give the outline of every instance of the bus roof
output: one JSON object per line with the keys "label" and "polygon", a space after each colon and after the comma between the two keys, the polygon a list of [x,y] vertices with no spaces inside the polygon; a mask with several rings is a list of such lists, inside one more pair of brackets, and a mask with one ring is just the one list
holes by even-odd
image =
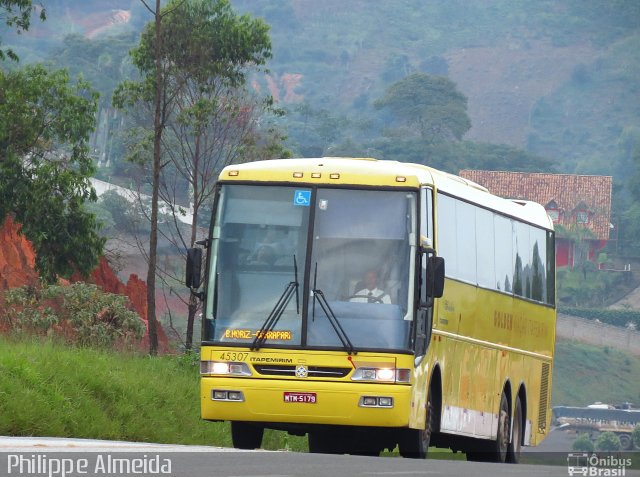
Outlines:
{"label": "bus roof", "polygon": [[470,180],[424,165],[366,158],[322,157],[324,158],[303,158],[270,160],[231,165],[224,168],[219,177],[223,181],[276,182],[311,184],[320,184],[393,187],[419,187],[423,185],[432,186],[439,191],[553,231],[553,224],[546,211],[540,204],[521,200],[513,201],[490,194],[486,188]]}

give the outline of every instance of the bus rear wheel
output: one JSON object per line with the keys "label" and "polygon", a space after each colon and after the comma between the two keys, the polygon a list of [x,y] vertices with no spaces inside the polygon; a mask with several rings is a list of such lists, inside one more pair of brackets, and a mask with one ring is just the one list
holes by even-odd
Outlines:
{"label": "bus rear wheel", "polygon": [[522,406],[519,395],[516,399],[516,401],[512,421],[512,437],[507,452],[506,461],[510,463],[518,463],[520,457],[522,438]]}
{"label": "bus rear wheel", "polygon": [[231,424],[231,435],[234,448],[248,450],[259,448],[262,442],[264,430],[262,426],[250,423],[233,421]]}

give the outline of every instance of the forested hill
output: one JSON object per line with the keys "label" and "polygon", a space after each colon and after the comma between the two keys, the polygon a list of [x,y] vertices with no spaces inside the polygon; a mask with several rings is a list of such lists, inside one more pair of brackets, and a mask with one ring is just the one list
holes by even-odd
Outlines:
{"label": "forested hill", "polygon": [[[414,72],[448,76],[467,98],[471,128],[463,138],[474,142],[472,153],[481,157],[484,152],[479,143],[508,144],[549,160],[538,165],[564,172],[613,175],[623,179],[633,170],[632,151],[640,136],[640,3],[635,0],[535,0],[434,0],[373,1],[369,0],[231,0],[235,9],[265,18],[271,26],[273,53],[269,76],[256,78],[254,87],[269,92],[289,111],[283,122],[294,153],[301,155],[349,153],[395,158],[400,153],[388,144],[375,143],[381,135],[390,134],[384,118],[374,105],[389,85]],[[106,92],[127,70],[126,50],[150,16],[139,0],[46,0],[48,20],[44,23],[35,22],[30,31],[19,36],[2,31],[3,42],[15,47],[25,61],[47,59],[78,67],[65,52],[62,42],[65,35],[75,34],[95,42],[129,32],[128,43],[113,43],[118,51],[90,56],[113,66],[99,88]],[[469,165],[443,160],[439,165],[457,173],[456,167]],[[507,168],[509,164],[485,164],[488,168]],[[409,150],[403,157],[413,158]]]}
{"label": "forested hill", "polygon": [[620,158],[619,170],[612,170],[612,156],[624,155],[619,146],[639,134],[640,92],[637,80],[640,74],[640,3],[633,1],[570,0],[564,1],[465,0],[372,2],[367,0],[273,0],[269,1],[233,0],[237,8],[262,16],[272,25],[274,56],[271,66],[273,82],[279,95],[302,101],[317,109],[326,109],[330,115],[346,114],[352,119],[370,114],[372,102],[383,94],[384,88],[413,71],[449,76],[468,99],[468,112],[473,126],[464,138],[474,141],[509,144],[552,159],[560,171],[611,174],[621,177],[630,164],[628,156]]}

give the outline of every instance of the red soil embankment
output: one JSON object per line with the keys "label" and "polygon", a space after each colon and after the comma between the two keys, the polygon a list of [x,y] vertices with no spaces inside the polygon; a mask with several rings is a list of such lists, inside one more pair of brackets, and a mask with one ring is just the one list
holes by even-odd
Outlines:
{"label": "red soil embankment", "polygon": [[[8,216],[0,228],[0,291],[12,288],[30,285],[36,285],[38,281],[38,275],[35,269],[36,254],[31,243],[20,232],[21,226]],[[126,284],[121,282],[104,257],[102,257],[97,267],[88,278],[84,279],[79,275],[72,277],[72,281],[84,281],[98,285],[103,291],[127,296],[133,308],[145,323],[147,331],[141,343],[141,347],[148,347],[148,326],[147,305],[146,301],[147,289],[146,283],[135,274],[131,274]],[[168,339],[162,327],[158,322],[157,327],[160,351],[168,351]]]}

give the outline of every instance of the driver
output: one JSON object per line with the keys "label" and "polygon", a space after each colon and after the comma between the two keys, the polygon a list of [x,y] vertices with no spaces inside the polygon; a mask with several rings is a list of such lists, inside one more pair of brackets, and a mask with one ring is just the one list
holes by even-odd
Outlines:
{"label": "driver", "polygon": [[359,282],[357,286],[364,286],[360,289],[350,298],[350,302],[371,303],[378,303],[391,304],[390,295],[378,287],[378,283],[379,279],[378,274],[374,269],[366,273],[363,282]]}

